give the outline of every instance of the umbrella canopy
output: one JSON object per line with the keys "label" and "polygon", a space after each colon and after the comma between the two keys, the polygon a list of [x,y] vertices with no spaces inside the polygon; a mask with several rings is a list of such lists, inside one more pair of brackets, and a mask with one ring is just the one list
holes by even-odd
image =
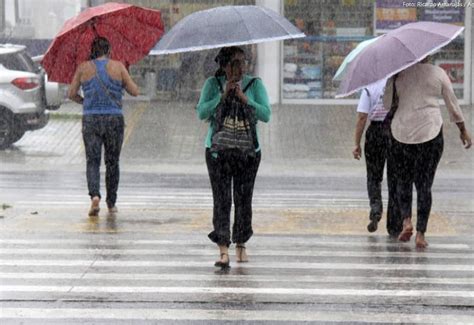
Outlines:
{"label": "umbrella canopy", "polygon": [[80,63],[89,59],[91,45],[95,37],[99,36],[107,38],[111,45],[111,58],[122,62],[127,66],[136,62],[148,54],[149,50],[153,47],[163,34],[164,30],[160,11],[148,9],[126,4],[108,3],[95,7],[88,8],[78,15],[66,21],[64,25],[49,47],[42,61],[43,66],[47,72],[49,80],[65,83],[70,83],[77,67]]}
{"label": "umbrella canopy", "polygon": [[373,38],[364,41],[360,43],[346,56],[336,72],[333,78],[333,80],[342,80],[343,76],[346,74],[349,63],[352,62],[363,49],[372,43],[377,40],[377,38]]}
{"label": "umbrella canopy", "polygon": [[463,31],[464,27],[442,23],[430,22],[417,22],[405,25],[386,34],[381,36],[375,41],[362,50],[360,54],[350,64],[337,92],[336,98],[348,96],[357,91],[381,79],[388,78],[418,62],[449,43]]}
{"label": "umbrella canopy", "polygon": [[243,45],[278,40],[305,37],[304,33],[294,26],[286,19],[275,12],[267,8],[256,6],[224,6],[207,10],[199,11],[193,13],[185,17],[181,20],[168,32],[164,36],[160,41],[152,50],[150,54],[156,55],[176,53],[195,51],[237,45]]}

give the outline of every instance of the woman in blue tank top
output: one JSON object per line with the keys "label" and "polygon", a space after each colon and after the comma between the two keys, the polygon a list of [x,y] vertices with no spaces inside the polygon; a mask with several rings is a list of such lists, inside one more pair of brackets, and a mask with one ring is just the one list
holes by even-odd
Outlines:
{"label": "woman in blue tank top", "polygon": [[[86,155],[87,167],[86,171],[89,195],[91,199],[90,216],[98,216],[101,197],[100,190],[100,168],[102,147],[104,147],[104,159],[106,167],[106,202],[110,213],[117,213],[116,203],[119,180],[119,160],[124,134],[124,122],[122,110],[122,92],[124,88],[131,96],[137,96],[139,92],[137,86],[131,78],[126,68],[121,62],[109,59],[110,45],[107,39],[99,36],[92,42],[90,60],[82,63],[78,66],[69,90],[69,99],[83,105],[82,131]],[[77,93],[82,86],[84,98]]]}

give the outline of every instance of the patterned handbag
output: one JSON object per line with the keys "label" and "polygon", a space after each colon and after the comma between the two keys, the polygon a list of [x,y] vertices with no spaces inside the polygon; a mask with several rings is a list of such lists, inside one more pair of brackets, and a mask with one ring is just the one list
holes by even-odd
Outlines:
{"label": "patterned handbag", "polygon": [[[256,132],[256,119],[254,109],[249,105],[241,102],[235,95],[231,93],[217,107],[215,119],[215,131],[212,137],[211,144],[211,152],[222,152],[228,150],[237,150],[246,155],[255,156],[255,150],[258,146]],[[257,78],[253,78],[246,86],[243,90],[244,94]],[[222,86],[217,77],[221,93],[223,92]]]}

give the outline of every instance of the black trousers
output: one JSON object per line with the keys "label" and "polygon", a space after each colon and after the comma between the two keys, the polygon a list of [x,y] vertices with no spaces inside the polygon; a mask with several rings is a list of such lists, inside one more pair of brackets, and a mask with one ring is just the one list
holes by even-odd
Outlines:
{"label": "black trousers", "polygon": [[432,140],[418,144],[405,144],[393,139],[392,151],[396,162],[397,186],[397,198],[403,218],[412,217],[412,207],[413,185],[415,185],[417,193],[417,219],[416,230],[422,233],[426,232],[427,226],[432,204],[432,195],[431,190],[438,164],[441,158],[444,146],[444,141],[442,131]]}
{"label": "black trousers", "polygon": [[230,225],[230,218],[232,203],[232,196],[234,203],[234,221],[232,229],[232,242],[237,243],[244,243],[248,241],[253,234],[252,225],[252,199],[255,180],[261,158],[261,153],[257,152],[255,157],[251,157],[244,155],[237,151],[230,151],[218,154],[217,158],[213,157],[209,149],[206,149],[206,160],[213,196],[214,207],[213,210],[213,222],[214,230],[208,235],[211,240],[219,245],[225,245],[229,246],[231,242]]}
{"label": "black trousers", "polygon": [[382,183],[385,163],[387,163],[388,206],[387,211],[387,230],[390,235],[398,235],[402,229],[402,218],[397,204],[396,195],[396,187],[395,168],[390,148],[391,140],[384,130],[383,122],[371,122],[365,134],[365,141],[364,152],[366,160],[367,176],[367,188],[370,206],[370,219],[379,221],[383,213],[382,192]]}
{"label": "black trousers", "polygon": [[100,190],[100,169],[102,150],[102,145],[104,148],[104,158],[106,169],[106,194],[107,192],[106,202],[108,207],[113,207],[116,202],[120,174],[119,169],[119,161],[124,133],[124,120],[122,115],[84,115],[82,122],[82,130],[86,156],[87,166],[86,174],[89,194],[91,198],[96,196],[101,197]]}

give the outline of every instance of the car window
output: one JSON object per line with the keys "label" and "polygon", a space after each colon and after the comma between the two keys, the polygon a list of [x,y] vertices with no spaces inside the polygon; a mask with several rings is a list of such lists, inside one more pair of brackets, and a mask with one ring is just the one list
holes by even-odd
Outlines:
{"label": "car window", "polygon": [[19,52],[20,55],[24,61],[25,65],[28,67],[28,71],[33,72],[34,72],[37,70],[37,66],[31,58],[31,57],[24,52]]}
{"label": "car window", "polygon": [[31,60],[26,54],[19,52],[15,53],[0,55],[0,63],[6,68],[10,70],[26,71],[31,72],[35,72],[34,64]]}

